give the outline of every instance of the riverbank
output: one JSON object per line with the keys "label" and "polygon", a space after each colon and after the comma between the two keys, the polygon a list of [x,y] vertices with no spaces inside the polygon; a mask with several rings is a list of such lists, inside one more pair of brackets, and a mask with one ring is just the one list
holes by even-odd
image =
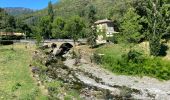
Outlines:
{"label": "riverbank", "polygon": [[13,45],[5,46],[0,46],[0,85],[0,99],[2,100],[17,99],[29,100],[27,99],[38,100],[43,100],[47,99],[43,96],[40,90],[37,85],[33,79],[31,75],[31,70],[30,72],[29,65],[30,63],[32,58],[31,54],[31,50],[29,50],[33,48],[27,49],[26,50],[25,45],[17,44]]}

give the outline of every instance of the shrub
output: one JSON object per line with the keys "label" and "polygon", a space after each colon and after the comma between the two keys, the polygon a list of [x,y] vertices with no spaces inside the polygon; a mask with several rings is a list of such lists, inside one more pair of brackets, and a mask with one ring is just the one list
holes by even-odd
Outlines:
{"label": "shrub", "polygon": [[138,52],[133,50],[130,50],[127,54],[123,54],[122,57],[122,59],[126,61],[128,64],[128,62],[137,63],[143,63],[144,59],[144,58],[141,53]]}
{"label": "shrub", "polygon": [[0,41],[0,44],[5,45],[11,45],[15,42],[8,40],[4,41]]}
{"label": "shrub", "polygon": [[96,53],[94,53],[93,56],[92,60],[96,63],[98,64],[102,63],[102,57],[100,56]]}

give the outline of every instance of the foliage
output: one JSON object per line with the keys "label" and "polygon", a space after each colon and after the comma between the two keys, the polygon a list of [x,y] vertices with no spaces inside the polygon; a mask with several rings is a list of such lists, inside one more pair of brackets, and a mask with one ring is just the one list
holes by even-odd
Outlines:
{"label": "foliage", "polygon": [[49,16],[44,16],[46,17],[42,17],[39,22],[38,26],[40,34],[42,35],[44,39],[49,39],[50,38],[52,34],[51,33],[51,27],[52,29],[51,25],[50,18]]}
{"label": "foliage", "polygon": [[88,9],[88,16],[89,24],[87,28],[89,28],[87,30],[88,44],[90,44],[92,48],[93,47],[96,45],[97,33],[97,28],[94,24],[94,23],[96,20],[96,13],[97,13],[96,9],[94,5],[90,5]]}
{"label": "foliage", "polygon": [[89,31],[88,36],[88,41],[87,39],[89,46],[90,44],[91,48],[95,47],[96,45],[96,40],[98,35],[97,34],[96,27],[93,27],[89,28],[89,29],[88,33]]}
{"label": "foliage", "polygon": [[31,37],[32,33],[31,35],[32,31],[32,30],[29,26],[19,19],[16,19],[16,26],[15,31],[17,32],[26,33],[24,34],[28,37]]}
{"label": "foliage", "polygon": [[[6,11],[0,8],[0,30],[3,32],[18,32],[25,33],[29,38],[31,35],[32,31],[30,27],[21,20],[20,19],[16,19],[16,18],[8,14],[6,13],[8,12],[4,12]],[[9,39],[12,38],[14,37],[9,37]],[[18,38],[13,38],[16,39]]]}
{"label": "foliage", "polygon": [[161,8],[157,8],[158,6],[158,5],[157,1],[153,2],[155,1],[150,1],[148,0],[148,4],[147,15],[147,19],[149,28],[149,32],[151,33],[149,37],[150,47],[150,54],[154,56],[158,56],[160,51],[160,45],[161,47],[160,43],[161,35],[162,35],[161,30],[160,32],[158,28],[160,28],[159,24],[162,24],[162,16],[159,14],[157,14],[161,12],[157,11]]}
{"label": "foliage", "polygon": [[54,22],[52,24],[52,37],[55,38],[65,38],[66,37],[64,33],[64,28],[66,23],[64,19],[60,17],[56,17],[58,18],[55,18]]}
{"label": "foliage", "polygon": [[97,12],[95,6],[94,5],[90,5],[88,11],[88,17],[87,15],[90,25],[92,26],[93,25],[95,20],[96,20],[96,16],[95,16]]}
{"label": "foliage", "polygon": [[170,74],[169,69],[170,71],[170,65],[168,62],[168,61],[161,59],[163,58],[156,57],[152,58],[144,55],[141,53],[137,51],[132,50],[127,52],[127,48],[118,46],[104,46],[106,47],[99,48],[97,51],[97,53],[103,54],[105,55],[100,57],[100,60],[96,60],[101,62],[100,63],[108,69],[114,72],[115,73],[129,75],[145,76],[149,76],[164,80],[169,80],[170,78]]}
{"label": "foliage", "polygon": [[123,60],[128,63],[128,62],[137,63],[138,64],[143,63],[144,59],[144,57],[142,57],[142,54],[134,50],[130,50],[127,54],[123,54],[122,57]]}
{"label": "foliage", "polygon": [[40,42],[41,43],[43,39],[40,33],[37,33],[35,37],[36,39],[36,45],[39,46],[40,46]]}
{"label": "foliage", "polygon": [[141,39],[142,35],[141,35],[140,31],[142,28],[143,27],[139,24],[140,22],[140,16],[136,13],[134,8],[130,8],[127,12],[126,14],[125,12],[124,18],[123,16],[121,27],[122,31],[122,35],[125,41],[126,41],[130,43],[138,43]]}
{"label": "foliage", "polygon": [[169,16],[168,12],[169,12],[167,9],[167,5],[169,5],[168,1],[164,0],[146,0],[148,1],[141,0],[140,3],[141,5],[137,7],[139,13],[142,12],[141,15],[143,17],[143,21],[142,23],[144,27],[144,29],[147,34],[146,34],[148,39],[150,43],[150,55],[157,56],[158,56],[161,49],[160,50],[161,46],[161,45],[160,41],[163,35],[168,31],[165,30],[167,30],[169,25],[169,21],[167,20],[169,20],[168,16]]}
{"label": "foliage", "polygon": [[15,25],[15,21],[14,17],[7,14],[4,10],[0,8],[0,27],[1,31],[8,32],[14,32]]}
{"label": "foliage", "polygon": [[65,31],[68,36],[70,36],[70,39],[71,37],[74,41],[75,42],[81,37],[83,33],[81,32],[83,32],[83,28],[85,28],[85,25],[82,19],[78,16],[74,16],[68,21],[67,22],[65,27]]}
{"label": "foliage", "polygon": [[50,21],[53,22],[54,18],[54,15],[53,6],[51,2],[51,0],[48,4],[48,16],[50,17]]}
{"label": "foliage", "polygon": [[121,21],[124,15],[127,11],[128,9],[132,7],[132,2],[136,0],[118,0],[120,1],[115,1],[113,5],[114,6],[108,6],[109,9],[107,11],[107,17],[104,18],[108,18],[112,20],[113,22],[114,20],[114,27],[117,32],[120,32],[120,29]]}

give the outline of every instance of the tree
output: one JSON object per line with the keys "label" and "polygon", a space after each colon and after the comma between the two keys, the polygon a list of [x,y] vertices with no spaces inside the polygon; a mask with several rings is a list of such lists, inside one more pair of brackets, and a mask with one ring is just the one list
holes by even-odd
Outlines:
{"label": "tree", "polygon": [[128,8],[130,9],[126,12],[128,13],[125,13],[124,17],[123,17],[121,26],[123,39],[128,42],[131,43],[137,43],[141,40],[142,34],[141,36],[140,30],[142,29],[142,25],[140,25],[140,16],[136,13],[134,8]]}
{"label": "tree", "polygon": [[95,6],[94,5],[90,5],[89,7],[88,14],[88,18],[90,25],[90,27],[93,25],[96,19],[96,16],[95,16],[97,12]]}
{"label": "tree", "polygon": [[92,5],[89,6],[88,16],[89,24],[87,28],[89,29],[87,29],[88,43],[92,46],[90,47],[94,47],[96,44],[97,35],[96,26],[95,27],[94,23],[96,20],[96,15],[97,11],[95,7]]}
{"label": "tree", "polygon": [[36,26],[35,25],[32,29],[35,34],[34,33],[34,37],[36,40],[36,46],[40,46],[40,44],[43,40],[43,37],[41,32],[42,32],[40,28]]}
{"label": "tree", "polygon": [[53,8],[51,0],[48,4],[48,15],[50,18],[50,22],[53,22],[54,18],[54,13]]}
{"label": "tree", "polygon": [[162,8],[162,11],[161,11],[164,17],[166,24],[166,31],[163,35],[163,38],[166,39],[167,42],[170,38],[170,23],[169,25],[170,21],[170,1],[166,0],[165,1],[165,3]]}
{"label": "tree", "polygon": [[72,38],[74,42],[74,45],[75,43],[82,35],[83,29],[85,26],[85,25],[82,19],[78,16],[73,16],[66,24],[65,28],[66,34]]}
{"label": "tree", "polygon": [[17,32],[26,33],[24,34],[28,37],[32,37],[31,36],[32,31],[31,28],[20,19],[17,19],[16,22],[16,27],[15,31]]}
{"label": "tree", "polygon": [[163,33],[165,33],[169,24],[169,23],[165,22],[167,21],[166,14],[167,13],[169,12],[164,11],[164,8],[168,3],[169,5],[168,0],[147,0],[146,3],[146,4],[145,8],[147,13],[146,17],[146,21],[148,25],[147,29],[149,42],[150,48],[150,55],[157,56],[159,55],[161,49],[161,45],[160,41],[162,37]]}
{"label": "tree", "polygon": [[52,36],[55,38],[63,38],[64,36],[64,31],[63,33],[65,25],[66,24],[64,20],[65,19],[60,18],[62,17],[57,17],[52,24],[53,29],[52,30]]}
{"label": "tree", "polygon": [[4,11],[1,7],[0,10],[0,27],[1,31],[8,32],[13,32],[16,26],[15,19],[13,16],[8,15],[5,11],[5,9]]}
{"label": "tree", "polygon": [[51,36],[51,27],[52,29],[51,25],[50,18],[49,16],[45,16],[41,18],[39,22],[38,27],[40,30],[39,30],[41,34],[44,38],[45,39],[49,39]]}
{"label": "tree", "polygon": [[92,27],[88,29],[88,33],[89,31],[88,36],[89,34],[88,39],[88,43],[91,47],[92,48],[96,46],[96,40],[98,35],[97,32],[96,28],[97,30],[96,26],[92,26]]}

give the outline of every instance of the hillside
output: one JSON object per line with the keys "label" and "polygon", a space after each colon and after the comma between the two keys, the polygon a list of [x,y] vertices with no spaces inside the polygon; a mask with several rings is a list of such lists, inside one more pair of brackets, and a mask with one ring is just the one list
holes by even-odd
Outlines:
{"label": "hillside", "polygon": [[[114,6],[117,2],[118,1],[112,0],[63,0],[59,1],[60,2],[54,4],[53,7],[55,13],[55,17],[58,16],[62,16],[64,18],[69,18],[70,16],[79,15],[80,15],[80,16],[85,18],[90,5],[92,5],[96,8],[97,12],[96,16],[98,20],[99,19],[108,18],[109,14],[112,8],[113,10]],[[44,10],[40,10],[35,12],[31,14],[29,14],[25,16],[18,16],[20,17],[28,22],[30,22],[30,20],[41,17],[47,15],[47,9],[42,9]]]}
{"label": "hillside", "polygon": [[7,13],[14,16],[25,14],[28,14],[33,13],[33,10],[28,8],[18,7],[8,7],[4,8]]}
{"label": "hillside", "polygon": [[[68,17],[76,14],[82,14],[82,16],[84,12],[84,16],[85,15],[89,5],[93,5],[95,6],[97,11],[97,15],[104,18],[108,15],[109,9],[114,5],[115,1],[116,0],[64,0],[60,1],[60,3],[54,5],[54,8],[57,16],[64,16]],[[62,13],[65,12],[64,14]]]}

